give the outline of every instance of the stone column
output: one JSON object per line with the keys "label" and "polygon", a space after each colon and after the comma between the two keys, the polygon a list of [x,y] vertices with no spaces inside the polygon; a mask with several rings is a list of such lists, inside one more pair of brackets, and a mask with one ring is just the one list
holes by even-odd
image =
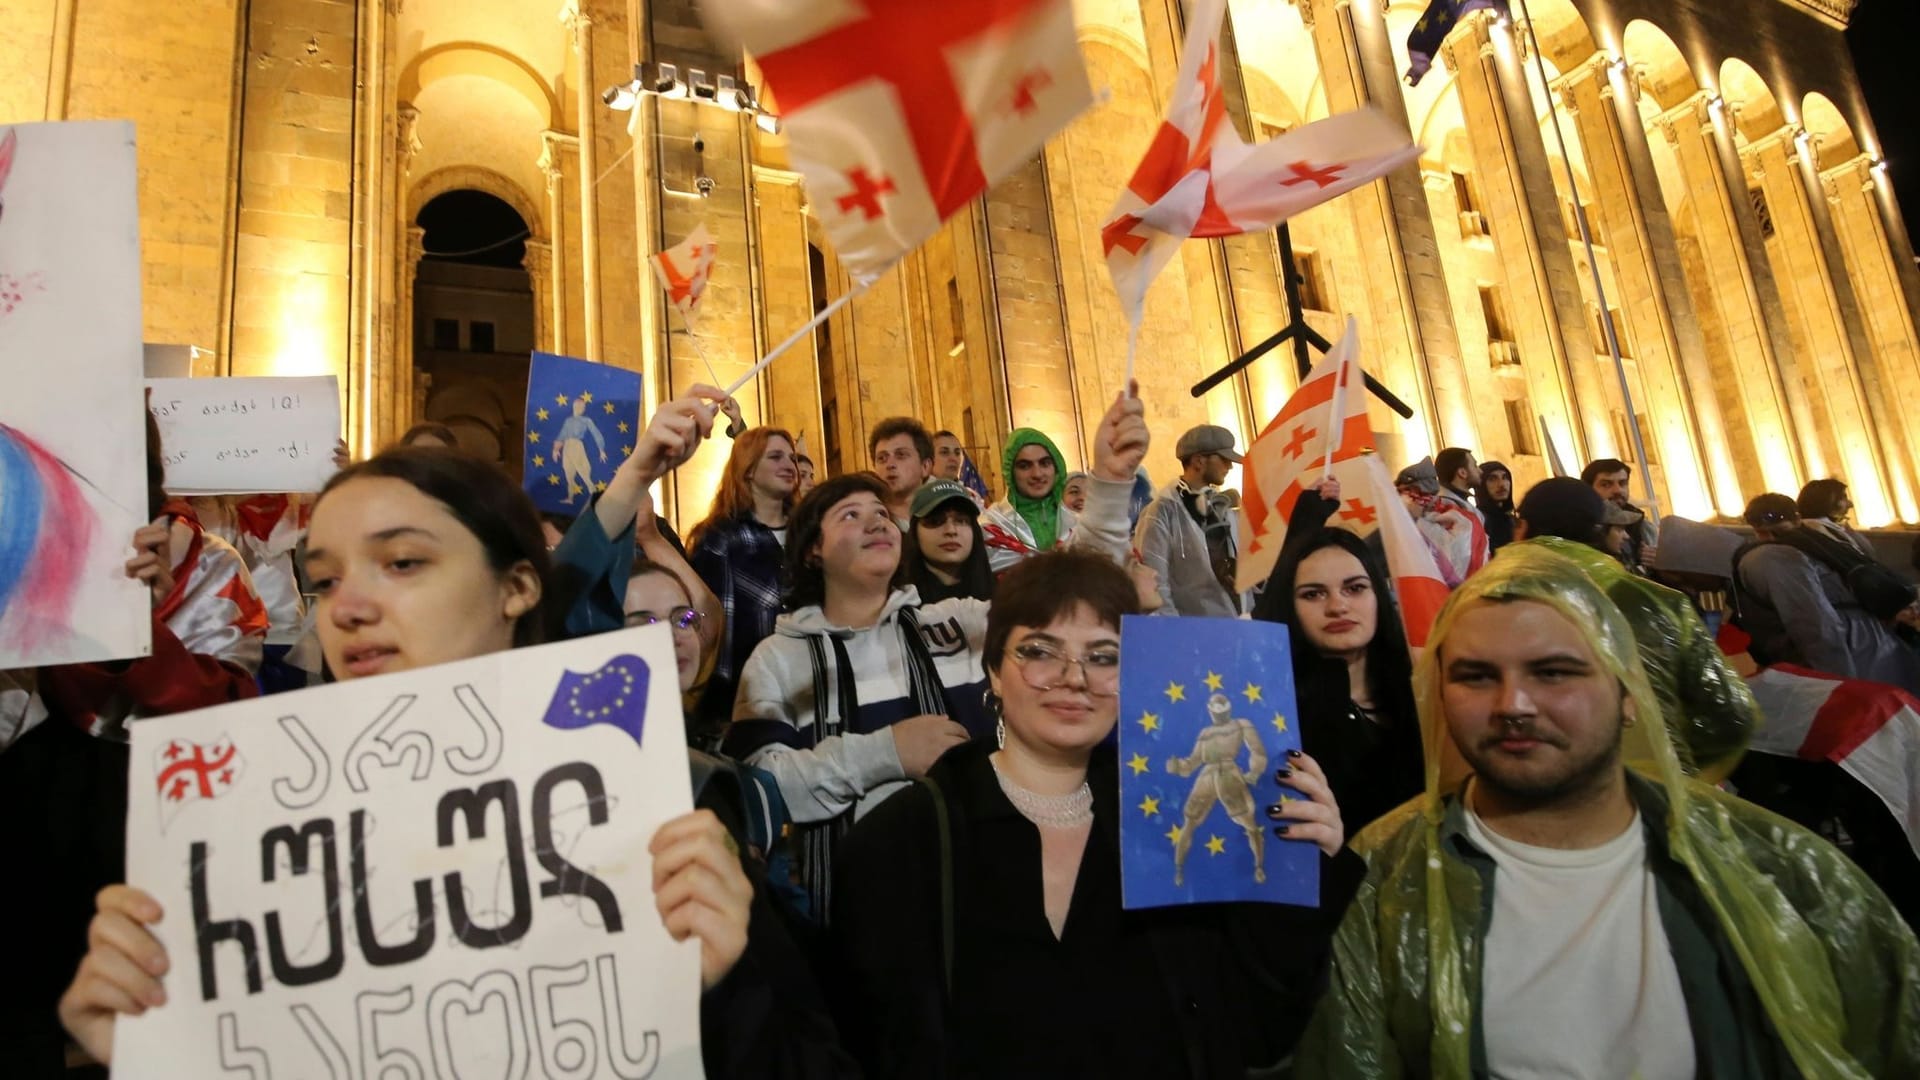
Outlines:
{"label": "stone column", "polygon": [[[1349,205],[1362,252],[1376,324],[1363,329],[1381,360],[1372,365],[1386,385],[1421,413],[1409,424],[1409,450],[1422,452],[1448,444],[1484,446],[1487,417],[1475,415],[1473,383],[1464,357],[1425,188],[1418,167],[1410,165],[1379,182],[1354,191],[1341,200]],[[1371,104],[1402,124],[1410,123],[1384,19],[1384,5],[1368,0],[1294,0],[1313,38],[1330,110],[1336,113]]]}
{"label": "stone column", "polygon": [[[1920,402],[1920,338],[1902,288],[1899,263],[1889,224],[1882,213],[1881,186],[1869,156],[1864,153],[1820,173],[1831,220],[1882,373],[1881,402]],[[1896,412],[1905,431],[1910,457],[1920,451],[1920,409],[1898,408]],[[1902,519],[1913,520],[1902,507]]]}
{"label": "stone column", "polygon": [[598,217],[595,198],[595,184],[598,176],[596,147],[593,132],[594,111],[598,104],[593,83],[592,19],[580,6],[580,0],[565,0],[559,16],[570,32],[576,71],[576,123],[578,134],[584,337],[584,359],[601,360],[600,291],[600,269],[598,255]]}
{"label": "stone column", "polygon": [[[1678,272],[1677,251],[1668,266],[1676,274],[1667,279],[1655,250],[1654,227],[1630,154],[1606,55],[1599,53],[1558,80],[1557,91],[1585,159],[1591,190],[1580,193],[1590,206],[1589,225],[1596,243],[1605,244],[1619,296],[1609,297],[1625,324],[1616,328],[1625,354],[1628,341],[1643,384],[1636,391],[1654,430],[1644,434],[1657,445],[1670,506],[1676,499],[1686,516],[1710,515],[1715,507],[1708,481],[1710,472],[1721,472],[1737,501],[1738,483],[1725,452],[1725,434],[1707,373],[1684,372],[1685,352],[1675,311],[1683,312],[1691,324],[1691,307]],[[1668,247],[1674,243],[1662,209],[1659,226]],[[1695,407],[1693,385],[1707,391],[1705,408]],[[1705,362],[1695,326],[1696,362]],[[1710,466],[1713,456],[1719,459],[1717,470]]]}
{"label": "stone column", "polygon": [[552,248],[549,243],[529,238],[524,245],[523,267],[528,275],[534,302],[534,323],[533,338],[537,347],[544,347],[549,340],[548,324],[552,316]]}
{"label": "stone column", "polygon": [[570,138],[559,132],[549,131],[543,133],[542,152],[537,162],[545,177],[548,206],[551,264],[549,297],[550,313],[546,323],[550,336],[542,339],[551,352],[561,355],[567,355],[566,294],[567,273],[566,262],[565,193],[561,163],[562,144]]}
{"label": "stone column", "polygon": [[1584,460],[1614,454],[1611,420],[1601,371],[1587,334],[1584,301],[1544,143],[1511,30],[1497,26],[1491,11],[1470,14],[1444,46],[1457,86],[1478,179],[1486,196],[1489,231],[1503,267],[1509,301],[1535,408],[1562,434],[1571,435],[1573,445],[1560,447],[1561,453]]}
{"label": "stone column", "polygon": [[[1507,390],[1519,370],[1496,361],[1490,351],[1490,333],[1477,288],[1447,291],[1479,436],[1470,443],[1481,459],[1506,461],[1512,467],[1519,452],[1506,413],[1506,401],[1512,396]],[[1457,222],[1461,210],[1451,171],[1443,170],[1422,170],[1426,196],[1437,222]],[[1470,266],[1467,243],[1458,227],[1434,229],[1437,248],[1444,262]],[[1531,429],[1526,444],[1539,445],[1538,427]],[[1523,472],[1515,471],[1516,482],[1525,482]]]}
{"label": "stone column", "polygon": [[413,315],[415,290],[418,266],[424,255],[424,229],[410,225],[406,230],[404,257],[401,268],[397,306],[404,314],[394,368],[404,396],[396,415],[397,425],[403,432],[424,415],[425,400],[417,396],[418,382],[414,368],[414,354],[417,329]]}
{"label": "stone column", "polygon": [[409,426],[413,408],[413,377],[410,369],[414,312],[411,305],[411,281],[417,258],[409,259],[409,236],[415,229],[409,209],[411,165],[422,146],[417,133],[419,110],[409,102],[399,102],[395,108],[394,181],[391,186],[392,206],[391,232],[388,250],[392,253],[385,277],[385,290],[390,298],[390,315],[383,340],[382,364],[389,374],[386,401],[388,437],[397,437]]}
{"label": "stone column", "polygon": [[1800,129],[1785,126],[1741,148],[1741,159],[1750,181],[1762,190],[1775,233],[1767,248],[1799,357],[1807,364],[1815,402],[1824,402],[1823,430],[1837,446],[1838,457],[1829,464],[1847,480],[1863,522],[1882,523],[1893,516],[1883,457],[1861,370],[1872,361],[1870,350],[1857,349],[1853,334],[1859,329],[1844,311],[1841,280],[1837,280],[1826,258],[1805,185],[1796,142]]}

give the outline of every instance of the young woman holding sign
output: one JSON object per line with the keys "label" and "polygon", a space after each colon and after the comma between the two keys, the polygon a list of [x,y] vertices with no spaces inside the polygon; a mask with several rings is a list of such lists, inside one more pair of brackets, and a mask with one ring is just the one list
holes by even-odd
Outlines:
{"label": "young woman holding sign", "polygon": [[[308,570],[318,596],[317,628],[328,666],[337,678],[349,679],[481,656],[543,639],[548,555],[532,502],[497,468],[449,450],[396,448],[338,474],[315,503],[308,540]],[[693,936],[701,942],[703,1056],[709,1076],[837,1076],[850,1071],[818,1002],[818,994],[762,891],[748,878],[730,833],[711,809],[670,820],[650,838],[656,906],[669,933],[678,941]],[[101,892],[89,936],[90,950],[60,1005],[61,1020],[78,1043],[98,1060],[110,1060],[116,1016],[165,1005],[161,982],[172,961],[146,927],[164,914],[149,895],[118,884]],[[700,387],[661,408],[584,526],[617,535],[629,528],[649,482],[685,461],[710,432],[719,391]]]}

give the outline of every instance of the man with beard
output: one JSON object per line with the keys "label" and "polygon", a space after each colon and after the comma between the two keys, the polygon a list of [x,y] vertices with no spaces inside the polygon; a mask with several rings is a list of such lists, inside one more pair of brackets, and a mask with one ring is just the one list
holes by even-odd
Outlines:
{"label": "man with beard", "polygon": [[1474,487],[1474,503],[1484,518],[1490,550],[1496,552],[1513,540],[1515,503],[1511,470],[1500,461],[1488,461],[1480,464],[1481,481]]}
{"label": "man with beard", "polygon": [[1631,466],[1619,459],[1603,458],[1588,463],[1582,471],[1580,479],[1595,490],[1601,497],[1621,510],[1640,516],[1628,529],[1624,549],[1618,556],[1634,573],[1643,573],[1645,567],[1653,565],[1657,556],[1655,526],[1648,516],[1630,501]]}
{"label": "man with beard", "polygon": [[1920,1075],[1920,943],[1861,871],[1815,835],[1681,773],[1625,618],[1576,564],[1539,546],[1515,545],[1455,592],[1441,614],[1414,678],[1428,750],[1428,789],[1420,800],[1372,825],[1354,843],[1371,868],[1338,933],[1331,982],[1295,1060],[1295,1075],[1333,1078],[1423,1076],[1855,1077]]}

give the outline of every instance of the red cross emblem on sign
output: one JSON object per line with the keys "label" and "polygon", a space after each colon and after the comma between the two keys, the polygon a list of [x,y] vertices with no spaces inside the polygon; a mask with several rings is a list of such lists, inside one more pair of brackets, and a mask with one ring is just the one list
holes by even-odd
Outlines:
{"label": "red cross emblem on sign", "polygon": [[1031,114],[1037,107],[1037,100],[1034,95],[1035,91],[1045,89],[1054,85],[1049,72],[1043,68],[1035,68],[1022,75],[1016,83],[1010,105],[1013,112],[1023,117]]}
{"label": "red cross emblem on sign", "polygon": [[1362,525],[1371,525],[1375,523],[1377,512],[1373,507],[1360,499],[1354,498],[1346,501],[1349,508],[1339,512],[1339,517],[1344,520],[1359,520]]}
{"label": "red cross emblem on sign", "polygon": [[1109,255],[1116,246],[1124,248],[1129,255],[1137,256],[1147,242],[1147,238],[1131,232],[1133,226],[1139,224],[1141,219],[1131,214],[1124,214],[1102,228],[1103,254]]}
{"label": "red cross emblem on sign", "polygon": [[156,776],[156,787],[163,797],[171,801],[182,801],[190,797],[210,798],[216,795],[215,778],[222,787],[232,784],[233,772],[228,767],[237,753],[231,744],[209,748],[198,744],[177,742],[170,743],[164,755],[169,763]]}
{"label": "red cross emblem on sign", "polygon": [[884,175],[877,178],[870,176],[865,166],[858,166],[845,176],[855,190],[850,194],[841,196],[835,201],[842,214],[859,210],[868,222],[884,214],[879,203],[879,196],[894,193],[896,189],[892,180]]}
{"label": "red cross emblem on sign", "polygon": [[1293,178],[1282,181],[1284,186],[1293,186],[1309,182],[1315,183],[1321,190],[1342,180],[1341,174],[1348,166],[1344,164],[1339,164],[1316,168],[1306,161],[1300,161],[1289,164],[1288,168],[1293,174]]}
{"label": "red cross emblem on sign", "polygon": [[1295,459],[1299,458],[1310,441],[1318,435],[1317,429],[1309,428],[1304,425],[1298,425],[1293,430],[1290,441],[1281,448],[1290,458]]}
{"label": "red cross emblem on sign", "polygon": [[808,39],[758,57],[759,66],[775,92],[783,112],[793,114],[851,86],[874,79],[893,85],[915,152],[941,218],[949,217],[986,186],[970,119],[953,74],[948,51],[994,30],[1021,22],[1052,0],[1005,0],[989,5],[964,2],[909,3],[868,0],[861,15]]}

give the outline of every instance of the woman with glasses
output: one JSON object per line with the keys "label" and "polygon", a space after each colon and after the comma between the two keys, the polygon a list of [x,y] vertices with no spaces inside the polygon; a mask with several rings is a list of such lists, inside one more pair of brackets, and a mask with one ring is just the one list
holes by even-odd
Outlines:
{"label": "woman with glasses", "polygon": [[[868,472],[825,480],[795,509],[788,546],[788,609],[745,665],[724,753],[773,775],[794,822],[809,913],[822,924],[831,920],[831,864],[839,839],[856,820],[926,770],[947,750],[992,728],[983,708],[985,684],[979,658],[987,622],[986,602],[965,596],[926,605],[904,578],[901,532],[887,506],[890,493],[880,478]],[[1133,470],[1146,450],[1148,435],[1139,398],[1118,395],[1096,434],[1096,487],[1074,545],[1096,546],[1116,562],[1126,558],[1126,499]]]}
{"label": "woman with glasses", "polygon": [[1265,810],[1282,837],[1313,842],[1323,851],[1321,907],[1314,909],[1269,905],[1204,905],[1123,911],[1118,817],[1137,810],[1119,805],[1116,750],[1107,740],[1118,718],[1120,619],[1141,609],[1129,576],[1105,559],[1070,552],[1035,556],[1002,578],[989,617],[982,658],[999,711],[996,733],[948,753],[914,786],[867,815],[846,839],[838,868],[834,939],[846,973],[840,1023],[869,1077],[1239,1077],[1283,1061],[1306,1023],[1340,915],[1365,868],[1343,846],[1339,812],[1317,763],[1292,755],[1278,774],[1304,798]]}

